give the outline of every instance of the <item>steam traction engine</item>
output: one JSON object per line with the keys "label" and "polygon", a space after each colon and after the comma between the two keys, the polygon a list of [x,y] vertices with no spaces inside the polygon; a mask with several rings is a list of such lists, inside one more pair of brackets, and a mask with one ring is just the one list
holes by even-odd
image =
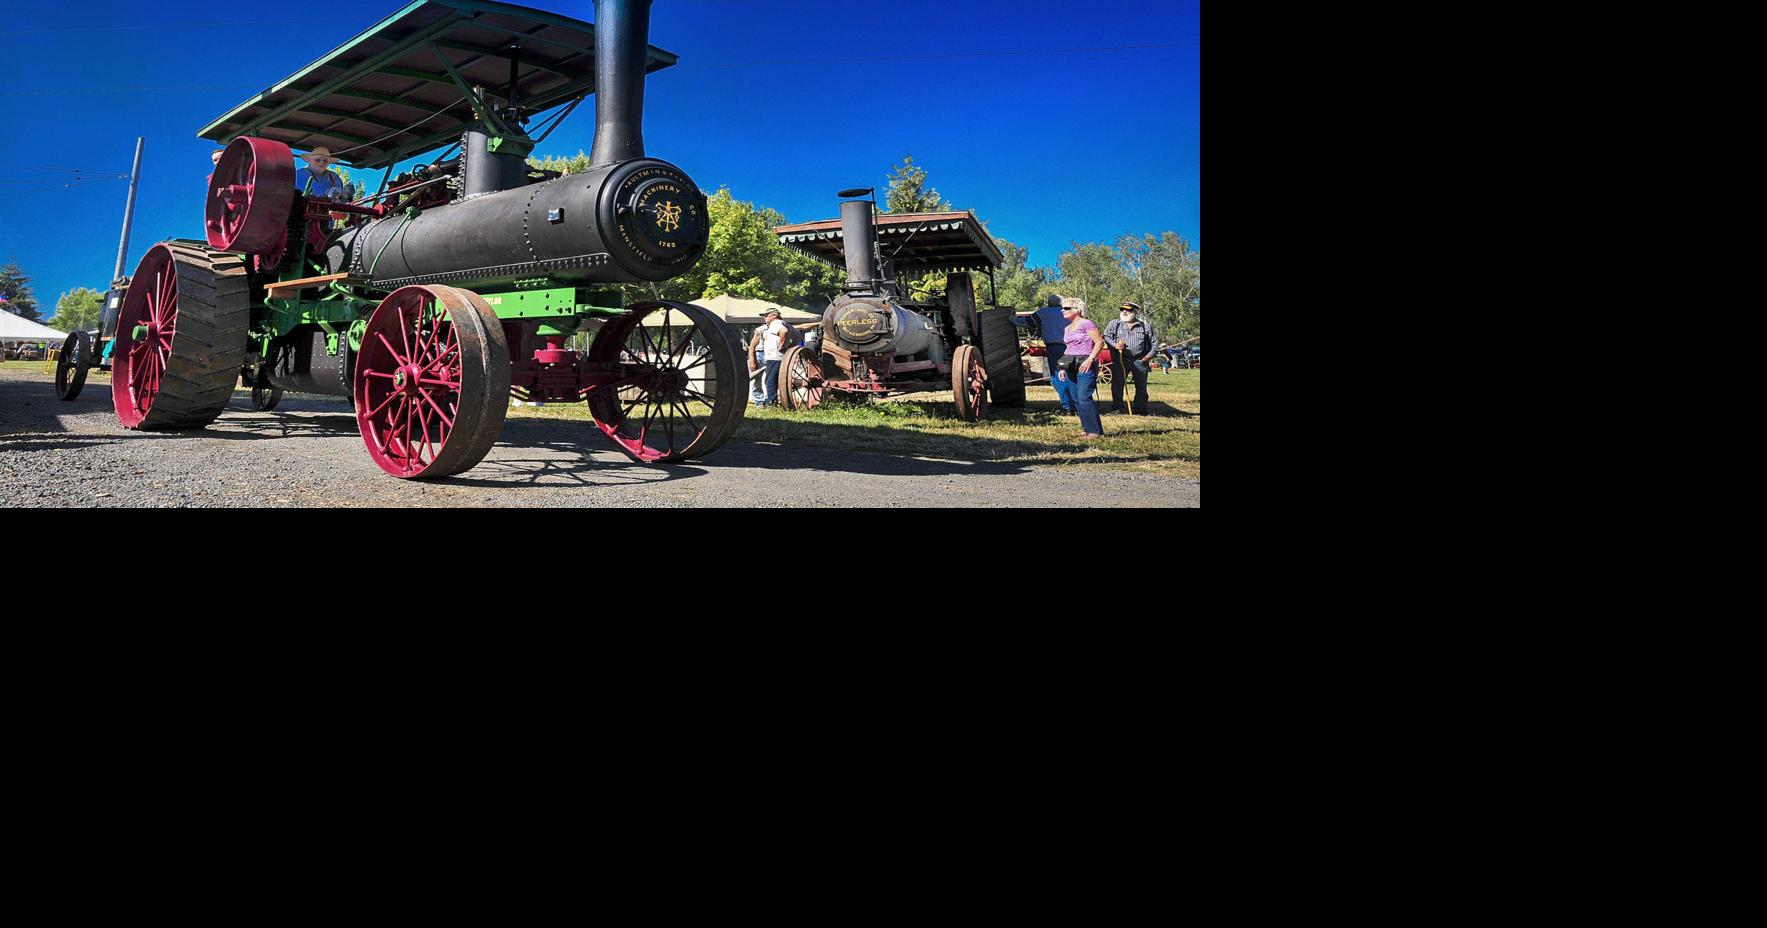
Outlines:
{"label": "steam traction engine", "polygon": [[[267,409],[282,389],[350,397],[370,458],[398,478],[441,478],[482,461],[498,437],[511,395],[554,403],[587,401],[597,427],[636,461],[671,462],[708,455],[733,433],[748,402],[737,337],[718,317],[690,304],[655,301],[624,307],[615,285],[663,281],[690,270],[704,251],[708,231],[705,196],[680,168],[645,156],[641,126],[645,75],[673,64],[676,56],[647,44],[650,0],[597,0],[595,25],[545,12],[482,0],[417,0],[314,64],[226,114],[198,134],[228,144],[209,185],[204,214],[206,241],[168,241],[149,250],[121,305],[112,396],[120,421],[130,429],[201,429],[221,413],[241,376],[256,387],[254,404]],[[308,198],[296,189],[292,148],[327,147],[358,170],[385,168],[378,193],[348,202]],[[597,96],[597,129],[589,171],[565,176],[530,169],[525,158],[591,92]],[[432,161],[393,178],[394,165],[445,148]],[[560,107],[536,139],[525,128],[532,116]],[[565,347],[577,332],[594,333],[586,356]]]}
{"label": "steam traction engine", "polygon": [[[822,321],[819,348],[797,347],[788,351],[781,365],[779,394],[786,409],[816,408],[829,392],[857,398],[951,389],[958,417],[972,421],[984,419],[988,405],[1023,407],[1025,390],[1018,329],[1013,310],[979,306],[970,270],[987,272],[992,296],[992,272],[1004,259],[973,213],[878,214],[873,200],[845,200],[839,219],[774,228],[782,243],[847,271],[846,291],[827,308]],[[947,271],[945,297],[924,301],[910,301],[900,279]],[[869,190],[850,190],[839,195],[850,197],[874,194]]]}

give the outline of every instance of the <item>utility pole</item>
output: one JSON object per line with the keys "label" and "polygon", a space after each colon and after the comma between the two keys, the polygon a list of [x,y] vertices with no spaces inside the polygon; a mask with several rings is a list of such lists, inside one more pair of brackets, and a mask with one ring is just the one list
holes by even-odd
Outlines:
{"label": "utility pole", "polygon": [[136,199],[144,142],[144,137],[138,137],[133,163],[126,207],[121,236],[112,283],[113,289],[123,277],[132,222],[132,217]]}

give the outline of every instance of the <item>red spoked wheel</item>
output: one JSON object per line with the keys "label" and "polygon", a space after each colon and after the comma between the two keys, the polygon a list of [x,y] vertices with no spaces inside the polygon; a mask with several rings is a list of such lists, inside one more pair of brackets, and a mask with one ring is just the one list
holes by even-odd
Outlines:
{"label": "red spoked wheel", "polygon": [[977,422],[985,418],[988,401],[987,378],[981,353],[972,345],[961,345],[954,352],[952,364],[952,381],[956,410],[959,417],[967,421]]}
{"label": "red spoked wheel", "polygon": [[820,366],[815,358],[815,354],[801,345],[790,349],[783,358],[780,369],[779,395],[784,408],[789,411],[818,408],[823,403],[824,383]]}
{"label": "red spoked wheel", "polygon": [[128,429],[173,430],[202,428],[215,420],[228,403],[246,353],[250,310],[249,282],[242,260],[233,254],[213,251],[195,241],[165,241],[149,250],[136,269],[119,311],[113,356],[112,399],[120,423]]}
{"label": "red spoked wheel", "polygon": [[738,371],[742,352],[736,333],[721,319],[697,305],[660,301],[636,304],[624,315],[605,323],[590,347],[590,361],[602,367],[619,366],[620,379],[589,394],[590,409],[598,427],[626,454],[643,463],[668,463],[702,457],[719,448],[735,430],[749,402],[746,370]]}
{"label": "red spoked wheel", "polygon": [[359,429],[371,457],[385,472],[402,479],[432,479],[459,473],[477,465],[490,451],[500,433],[508,407],[510,376],[506,336],[493,310],[475,293],[441,285],[401,287],[381,302],[369,321],[357,359],[354,396]]}
{"label": "red spoked wheel", "polygon": [[263,255],[275,250],[285,234],[294,197],[295,164],[288,145],[266,139],[239,137],[228,145],[212,177],[205,204],[205,230],[209,245],[219,250],[254,255]]}

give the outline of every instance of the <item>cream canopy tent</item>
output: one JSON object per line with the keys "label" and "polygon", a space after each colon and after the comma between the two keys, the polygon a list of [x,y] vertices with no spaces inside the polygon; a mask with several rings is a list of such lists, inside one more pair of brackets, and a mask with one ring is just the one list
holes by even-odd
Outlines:
{"label": "cream canopy tent", "polygon": [[[743,298],[726,294],[709,299],[692,300],[693,304],[706,309],[733,326],[758,325],[767,311],[771,309],[780,309],[782,321],[794,325],[820,321],[820,315],[772,302]],[[646,319],[646,325],[661,325],[661,314],[654,314]]]}
{"label": "cream canopy tent", "polygon": [[66,339],[67,333],[55,330],[6,311],[0,310],[0,342],[54,342],[56,348]]}

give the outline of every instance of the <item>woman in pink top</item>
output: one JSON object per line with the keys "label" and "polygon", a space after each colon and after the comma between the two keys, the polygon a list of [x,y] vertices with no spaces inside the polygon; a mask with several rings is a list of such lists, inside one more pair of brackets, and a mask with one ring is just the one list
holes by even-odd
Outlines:
{"label": "woman in pink top", "polygon": [[1073,401],[1083,429],[1082,438],[1102,438],[1102,426],[1094,396],[1097,374],[1097,359],[1104,345],[1102,333],[1095,324],[1085,318],[1086,308],[1084,301],[1069,298],[1063,300],[1062,311],[1069,324],[1064,331],[1065,352],[1061,360],[1062,367],[1058,371],[1058,377],[1073,384]]}

